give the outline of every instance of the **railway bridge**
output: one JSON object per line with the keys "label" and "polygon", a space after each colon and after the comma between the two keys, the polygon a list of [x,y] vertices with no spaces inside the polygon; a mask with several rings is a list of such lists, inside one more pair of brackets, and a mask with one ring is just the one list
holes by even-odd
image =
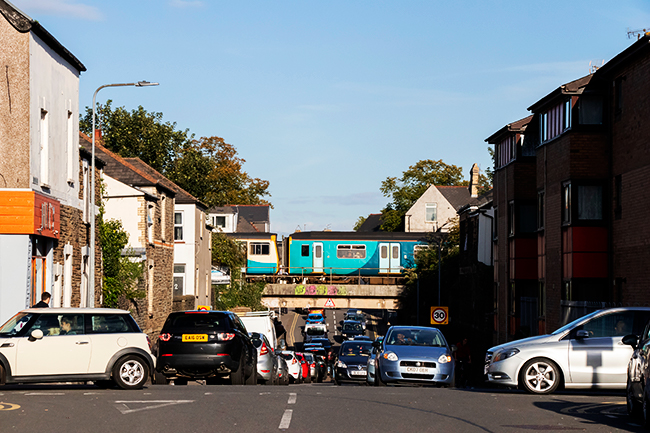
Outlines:
{"label": "railway bridge", "polygon": [[[285,307],[290,308],[322,307],[371,309],[395,309],[404,289],[403,285],[346,284],[345,284],[267,284],[263,293],[262,303],[271,308]],[[330,300],[333,305],[325,305]]]}

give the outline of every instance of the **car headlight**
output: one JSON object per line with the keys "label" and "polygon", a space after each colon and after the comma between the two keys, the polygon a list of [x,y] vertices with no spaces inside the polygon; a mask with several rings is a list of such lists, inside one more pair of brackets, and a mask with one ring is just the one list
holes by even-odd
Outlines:
{"label": "car headlight", "polygon": [[438,358],[438,362],[441,364],[447,363],[451,362],[452,358],[449,354],[443,354]]}
{"label": "car headlight", "polygon": [[347,368],[347,365],[343,362],[339,360],[337,363],[337,367],[342,368]]}
{"label": "car headlight", "polygon": [[389,361],[398,361],[399,358],[398,357],[394,352],[387,352],[383,354],[383,358]]}
{"label": "car headlight", "polygon": [[515,348],[510,348],[512,349],[508,349],[498,352],[495,354],[492,363],[502,361],[511,357],[519,353],[519,349]]}

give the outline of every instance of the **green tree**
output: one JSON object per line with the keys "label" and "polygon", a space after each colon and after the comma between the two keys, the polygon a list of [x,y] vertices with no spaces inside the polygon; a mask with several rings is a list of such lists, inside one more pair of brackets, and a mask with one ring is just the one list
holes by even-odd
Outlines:
{"label": "green tree", "polygon": [[487,168],[484,175],[482,172],[479,176],[479,187],[478,189],[479,195],[483,194],[487,192],[493,188],[493,181],[494,171],[492,167],[494,167],[494,148],[488,146],[487,150],[491,158],[492,166]]}
{"label": "green tree", "polygon": [[110,308],[116,308],[121,297],[133,301],[144,298],[144,291],[138,289],[138,282],[143,274],[142,263],[134,262],[127,255],[123,257],[122,252],[128,243],[128,236],[119,220],[113,220],[104,221],[103,209],[101,209],[98,220],[99,239],[102,250],[103,266],[103,306]]}
{"label": "green tree", "polygon": [[463,180],[462,167],[446,164],[441,160],[421,160],[404,172],[400,178],[390,177],[383,181],[380,190],[384,196],[391,200],[382,212],[382,218],[383,222],[381,227],[382,231],[398,231],[403,228],[403,222],[404,216],[408,210],[424,193],[430,185],[468,185],[467,181]]}
{"label": "green tree", "polygon": [[[112,101],[108,100],[105,105],[97,104],[96,113],[96,128],[101,130],[104,144],[108,149],[124,157],[137,157],[159,172],[165,174],[179,154],[193,137],[188,130],[182,131],[176,129],[176,123],[162,122],[163,114],[158,112],[148,112],[141,106],[129,112],[123,107],[113,109],[111,105]],[[85,115],[80,117],[80,130],[90,136],[92,132],[92,111],[91,107],[86,107]]]}

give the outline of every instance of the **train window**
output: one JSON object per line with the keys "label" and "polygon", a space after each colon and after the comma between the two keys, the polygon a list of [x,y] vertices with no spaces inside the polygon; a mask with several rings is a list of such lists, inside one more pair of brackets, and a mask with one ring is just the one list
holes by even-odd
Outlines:
{"label": "train window", "polygon": [[365,245],[337,245],[337,258],[342,258],[365,259],[366,257],[366,249]]}
{"label": "train window", "polygon": [[270,253],[270,244],[268,243],[255,243],[251,242],[250,244],[250,248],[249,253],[252,255],[269,255]]}
{"label": "train window", "polygon": [[388,256],[388,247],[382,244],[380,254],[382,259],[386,259]]}
{"label": "train window", "polygon": [[309,256],[309,252],[310,250],[309,245],[302,245],[301,248],[301,256],[303,257],[307,257]]}
{"label": "train window", "polygon": [[417,258],[420,253],[425,250],[429,248],[428,245],[415,245],[413,251],[414,257]]}
{"label": "train window", "polygon": [[400,250],[399,246],[393,246],[392,249],[392,259],[399,259],[399,250]]}

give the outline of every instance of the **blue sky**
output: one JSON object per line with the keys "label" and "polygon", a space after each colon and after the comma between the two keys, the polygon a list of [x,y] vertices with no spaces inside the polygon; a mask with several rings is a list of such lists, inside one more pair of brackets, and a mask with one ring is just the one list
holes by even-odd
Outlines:
{"label": "blue sky", "polygon": [[179,129],[188,129],[198,137],[218,135],[236,147],[249,175],[270,181],[271,230],[286,235],[299,227],[308,230],[351,230],[358,217],[379,212],[388,201],[378,189],[387,176],[398,176],[418,160],[431,159],[462,167],[466,179],[473,162],[485,170],[491,163],[484,139],[505,125],[528,115],[526,108],[562,84],[588,74],[591,63],[600,65],[633,43],[626,31],[650,28],[650,0],[442,1],[345,1],[97,0],[11,0],[13,4],[45,27],[88,68],[80,77],[80,107],[92,106],[93,91],[103,84],[144,80],[161,82],[159,87],[103,89],[98,95],[98,103],[112,98],[114,105],[163,113],[165,121],[176,122]]}

